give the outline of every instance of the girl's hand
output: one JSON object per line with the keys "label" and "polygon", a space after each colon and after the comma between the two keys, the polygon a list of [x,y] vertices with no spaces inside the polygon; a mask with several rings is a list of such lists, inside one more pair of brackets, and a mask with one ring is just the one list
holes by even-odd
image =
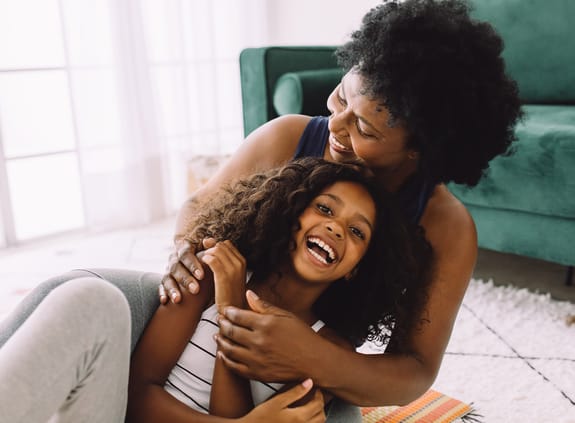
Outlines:
{"label": "girl's hand", "polygon": [[289,406],[301,399],[311,390],[313,383],[311,379],[306,379],[305,381],[282,393],[278,394],[265,402],[260,404],[244,417],[238,420],[242,423],[266,423],[270,422],[279,423],[321,423],[325,422],[326,417],[324,413],[324,403],[323,398],[319,390],[314,391],[310,400],[301,405],[293,406]]}
{"label": "girl's hand", "polygon": [[246,276],[246,260],[230,240],[216,243],[212,248],[208,248],[204,253],[201,259],[210,269],[213,273],[215,290],[215,302],[220,312],[221,313],[226,306],[233,306],[242,308],[245,304]]}

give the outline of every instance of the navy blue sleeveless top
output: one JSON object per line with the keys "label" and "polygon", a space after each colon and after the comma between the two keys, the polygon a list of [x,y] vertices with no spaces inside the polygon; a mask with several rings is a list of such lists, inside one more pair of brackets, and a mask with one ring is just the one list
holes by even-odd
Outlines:
{"label": "navy blue sleeveless top", "polygon": [[[404,211],[410,220],[415,223],[419,222],[429,199],[436,185],[418,173],[416,173],[404,184],[396,194]],[[312,118],[306,127],[300,139],[295,153],[293,158],[299,158],[308,156],[315,157],[323,157],[329,135],[328,122],[328,118],[319,116]]]}

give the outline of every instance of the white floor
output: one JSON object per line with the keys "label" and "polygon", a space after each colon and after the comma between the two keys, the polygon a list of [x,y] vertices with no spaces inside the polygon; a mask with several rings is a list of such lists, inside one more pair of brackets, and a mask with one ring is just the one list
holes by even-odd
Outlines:
{"label": "white floor", "polygon": [[[448,395],[474,405],[485,423],[534,422],[575,423],[575,325],[566,323],[570,316],[575,316],[575,303],[552,301],[549,296],[539,295],[515,288],[497,287],[481,281],[472,281],[459,315],[450,344],[434,388]],[[50,276],[78,267],[114,267],[163,272],[170,250],[173,221],[169,220],[143,228],[88,235],[73,235],[35,245],[9,250],[0,250],[0,318],[14,306],[30,288]]]}

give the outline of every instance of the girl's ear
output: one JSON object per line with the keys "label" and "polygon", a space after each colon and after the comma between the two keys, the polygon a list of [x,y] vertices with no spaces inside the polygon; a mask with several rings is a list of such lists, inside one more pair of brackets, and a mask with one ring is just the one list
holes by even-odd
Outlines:
{"label": "girl's ear", "polygon": [[410,150],[408,153],[408,158],[411,160],[418,160],[420,156],[420,153],[418,151],[414,150]]}

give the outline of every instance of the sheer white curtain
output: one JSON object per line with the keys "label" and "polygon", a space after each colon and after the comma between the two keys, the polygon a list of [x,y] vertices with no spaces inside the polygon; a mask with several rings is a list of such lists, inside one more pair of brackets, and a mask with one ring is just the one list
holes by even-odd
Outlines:
{"label": "sheer white curtain", "polygon": [[241,48],[266,43],[266,0],[0,0],[0,187],[3,245],[12,245],[24,240],[82,227],[96,228],[143,224],[173,213],[185,198],[187,163],[195,155],[231,153],[242,140],[242,129],[238,58]]}

